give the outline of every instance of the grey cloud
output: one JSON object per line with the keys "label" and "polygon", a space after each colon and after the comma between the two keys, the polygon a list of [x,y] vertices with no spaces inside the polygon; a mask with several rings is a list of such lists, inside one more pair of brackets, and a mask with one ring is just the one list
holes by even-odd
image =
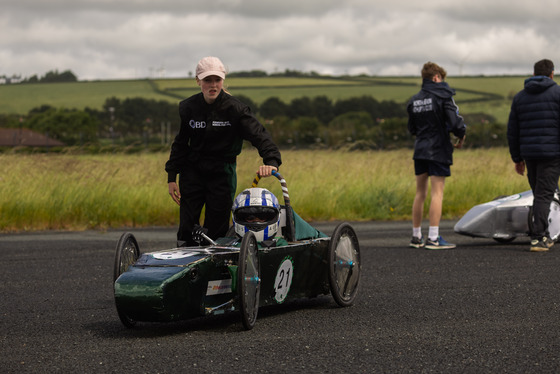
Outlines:
{"label": "grey cloud", "polygon": [[244,0],[191,1],[179,0],[48,0],[4,0],[0,17],[0,27],[10,32],[0,34],[0,75],[18,73],[28,76],[56,69],[71,69],[82,79],[137,78],[160,71],[171,77],[186,77],[194,68],[199,58],[206,55],[218,55],[232,71],[261,69],[271,72],[284,69],[311,70],[326,74],[361,73],[388,75],[417,75],[421,64],[428,60],[434,60],[446,66],[450,74],[500,74],[525,73],[536,59],[544,57],[560,60],[555,21],[560,17],[560,8],[550,0],[539,0],[537,5],[520,0],[472,1],[425,0],[421,2],[398,0],[388,2],[365,0],[288,0],[284,1]]}

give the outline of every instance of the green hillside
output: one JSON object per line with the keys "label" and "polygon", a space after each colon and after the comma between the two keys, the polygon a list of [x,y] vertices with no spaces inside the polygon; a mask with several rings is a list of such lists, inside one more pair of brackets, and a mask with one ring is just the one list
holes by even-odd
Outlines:
{"label": "green hillside", "polygon": [[[65,83],[47,83],[0,85],[0,114],[27,114],[31,109],[45,104],[58,107],[82,109],[87,107],[100,110],[106,99],[113,96],[122,99],[134,97],[168,101],[173,103],[200,91],[194,79],[159,79],[151,80],[100,81]],[[247,96],[258,104],[270,97],[277,97],[287,103],[295,98],[304,97],[326,96],[334,100],[365,95],[372,96],[380,101],[389,100],[404,103],[420,89],[421,77],[265,77],[263,78],[228,78],[225,82],[228,91],[234,95],[239,94]],[[507,77],[448,77],[448,83],[458,91],[455,100],[463,113],[467,114],[483,112],[492,115],[501,123],[506,123],[512,95],[521,89],[524,77],[505,76]]]}

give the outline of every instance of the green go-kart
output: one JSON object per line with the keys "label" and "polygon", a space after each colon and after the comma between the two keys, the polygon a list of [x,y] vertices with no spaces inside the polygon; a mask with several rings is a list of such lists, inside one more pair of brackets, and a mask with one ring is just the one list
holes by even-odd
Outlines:
{"label": "green go-kart", "polygon": [[[254,328],[259,307],[284,303],[297,298],[310,298],[330,293],[338,305],[345,307],[354,303],[359,287],[361,268],[359,243],[355,231],[349,223],[340,223],[330,237],[317,230],[298,216],[292,209],[285,180],[280,174],[272,173],[281,182],[284,203],[281,207],[280,220],[281,236],[272,241],[259,242],[250,230],[241,237],[230,229],[226,237],[215,240],[208,238],[200,228],[197,233],[198,239],[209,244],[192,247],[181,247],[146,253],[141,253],[136,238],[130,233],[124,233],[118,241],[114,266],[114,297],[119,318],[126,327],[133,327],[139,322],[165,322],[182,320],[203,316],[239,312],[245,329]],[[260,180],[258,175],[252,183],[255,188]]]}

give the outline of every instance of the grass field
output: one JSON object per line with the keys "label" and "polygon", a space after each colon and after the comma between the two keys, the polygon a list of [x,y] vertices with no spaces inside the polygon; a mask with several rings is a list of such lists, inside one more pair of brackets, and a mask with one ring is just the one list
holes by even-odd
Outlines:
{"label": "grass field", "polygon": [[0,85],[0,113],[8,113],[27,114],[30,110],[43,104],[72,109],[82,109],[86,107],[101,109],[106,99],[113,96],[123,99],[129,97],[143,97],[148,99],[167,100],[167,96],[156,93],[147,80],[139,81],[109,81],[66,83],[34,84]]}
{"label": "grass field", "polygon": [[[73,230],[155,226],[173,226],[178,224],[178,209],[167,193],[166,175],[163,168],[168,156],[167,152],[146,154],[69,155],[53,154],[0,154],[0,232],[47,230]],[[281,172],[287,181],[292,205],[298,214],[308,221],[346,220],[351,221],[376,220],[409,220],[415,187],[411,150],[353,152],[352,151],[284,151]],[[512,194],[530,189],[526,179],[515,174],[506,148],[498,148],[487,150],[460,150],[455,152],[455,163],[452,168],[452,177],[446,180],[443,219],[457,219],[474,205],[491,200],[499,195]],[[260,163],[259,155],[253,149],[246,149],[238,159],[238,192],[249,186]],[[259,186],[270,189],[281,199],[280,185],[275,178],[261,179]]]}
{"label": "grass field", "polygon": [[[156,79],[158,80],[102,81],[67,83],[0,85],[0,113],[26,114],[33,108],[46,104],[57,107],[82,109],[86,107],[101,109],[106,99],[113,96],[121,99],[136,97],[159,100],[166,100],[174,103],[199,91],[194,79]],[[265,77],[263,78],[228,78],[225,83],[228,90],[235,95],[243,94],[259,104],[271,97],[277,97],[288,104],[293,98],[326,96],[335,101],[341,99],[366,95],[373,96],[379,101],[392,100],[403,104],[420,89],[421,77]],[[512,94],[522,88],[524,77],[448,77],[448,83],[458,91],[455,99],[463,114],[477,113],[482,112],[493,115],[501,123],[506,123]]]}

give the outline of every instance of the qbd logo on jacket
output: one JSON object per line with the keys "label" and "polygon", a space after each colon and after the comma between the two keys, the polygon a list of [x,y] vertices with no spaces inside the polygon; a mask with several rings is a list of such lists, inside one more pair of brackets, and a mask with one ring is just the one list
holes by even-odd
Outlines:
{"label": "qbd logo on jacket", "polygon": [[206,128],[206,122],[204,121],[200,121],[190,120],[189,122],[189,126],[194,129],[202,129]]}
{"label": "qbd logo on jacket", "polygon": [[[205,121],[200,121],[190,120],[189,122],[189,126],[194,129],[203,129],[207,127],[207,125]],[[230,122],[228,121],[212,121],[211,127],[228,127],[232,126]]]}

